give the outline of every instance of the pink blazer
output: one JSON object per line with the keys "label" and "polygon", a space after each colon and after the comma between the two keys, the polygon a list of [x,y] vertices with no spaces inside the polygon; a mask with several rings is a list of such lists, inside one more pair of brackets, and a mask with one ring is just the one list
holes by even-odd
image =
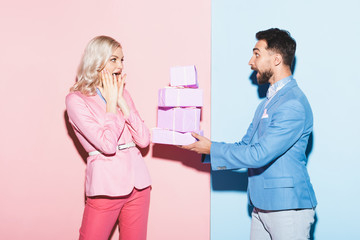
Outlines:
{"label": "pink blazer", "polygon": [[134,147],[122,150],[117,150],[117,145],[128,143],[132,141],[138,146],[143,148],[149,145],[150,137],[149,130],[140,117],[128,92],[124,89],[124,97],[130,108],[130,116],[125,118],[120,110],[115,114],[106,112],[106,104],[99,95],[91,96],[86,96],[78,92],[71,92],[66,97],[66,106],[69,120],[72,125],[76,135],[84,148],[88,152],[96,150],[105,153],[87,157],[86,178],[85,187],[87,196],[105,195],[108,196],[121,196],[129,194],[133,188],[142,189],[151,185],[151,179],[143,158],[138,148]]}

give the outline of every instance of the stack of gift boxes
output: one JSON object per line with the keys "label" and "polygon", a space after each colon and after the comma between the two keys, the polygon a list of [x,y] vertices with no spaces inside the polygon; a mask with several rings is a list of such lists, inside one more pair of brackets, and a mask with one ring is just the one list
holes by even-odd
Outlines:
{"label": "stack of gift boxes", "polygon": [[170,87],[163,88],[159,90],[158,103],[158,115],[157,128],[152,128],[152,142],[155,143],[175,145],[184,145],[191,144],[197,140],[193,137],[192,138],[191,132],[195,132],[203,136],[203,133],[200,129],[200,122],[201,108],[203,105],[203,90],[198,88],[197,74],[195,66],[186,66],[172,67],[170,70]]}

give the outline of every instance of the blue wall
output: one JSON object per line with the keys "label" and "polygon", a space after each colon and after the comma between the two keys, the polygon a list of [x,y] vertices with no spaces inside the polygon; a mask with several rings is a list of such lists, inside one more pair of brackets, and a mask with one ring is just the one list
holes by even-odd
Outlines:
{"label": "blue wall", "polygon": [[[312,147],[309,152],[308,170],[318,198],[317,219],[313,235],[315,239],[360,239],[360,229],[358,217],[360,213],[359,201],[360,197],[360,139],[360,101],[358,96],[360,88],[360,19],[357,14],[360,9],[360,1],[354,0],[330,1],[307,1],[265,0],[251,1],[229,0],[212,0],[212,96],[211,123],[212,140],[230,142],[239,141],[245,133],[256,107],[261,100],[258,93],[258,87],[252,83],[250,77],[252,73],[248,64],[254,46],[256,42],[255,35],[257,31],[275,27],[289,30],[298,43],[294,76],[298,83],[309,99],[314,115],[314,127]],[[212,172],[211,215],[211,240],[250,239],[250,218],[246,195],[247,173],[243,171]]]}

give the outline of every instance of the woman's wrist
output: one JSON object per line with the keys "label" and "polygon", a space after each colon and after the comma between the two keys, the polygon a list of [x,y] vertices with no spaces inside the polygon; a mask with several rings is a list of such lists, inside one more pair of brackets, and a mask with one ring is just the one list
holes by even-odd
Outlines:
{"label": "woman's wrist", "polygon": [[117,107],[116,103],[108,102],[106,105],[106,112],[117,113]]}
{"label": "woman's wrist", "polygon": [[119,97],[118,102],[118,106],[122,112],[124,116],[124,117],[128,117],[130,114],[130,109],[126,101],[124,101],[126,100],[122,98],[121,100]]}

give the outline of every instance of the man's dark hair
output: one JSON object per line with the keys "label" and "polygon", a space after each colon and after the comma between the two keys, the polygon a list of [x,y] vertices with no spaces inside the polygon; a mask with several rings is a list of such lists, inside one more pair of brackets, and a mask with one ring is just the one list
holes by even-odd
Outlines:
{"label": "man's dark hair", "polygon": [[295,40],[291,37],[289,32],[285,30],[281,30],[277,28],[273,28],[266,30],[257,32],[256,35],[257,40],[265,40],[267,43],[267,49],[270,50],[274,51],[282,55],[283,60],[285,65],[288,65],[290,68],[294,59],[296,48],[296,44]]}

